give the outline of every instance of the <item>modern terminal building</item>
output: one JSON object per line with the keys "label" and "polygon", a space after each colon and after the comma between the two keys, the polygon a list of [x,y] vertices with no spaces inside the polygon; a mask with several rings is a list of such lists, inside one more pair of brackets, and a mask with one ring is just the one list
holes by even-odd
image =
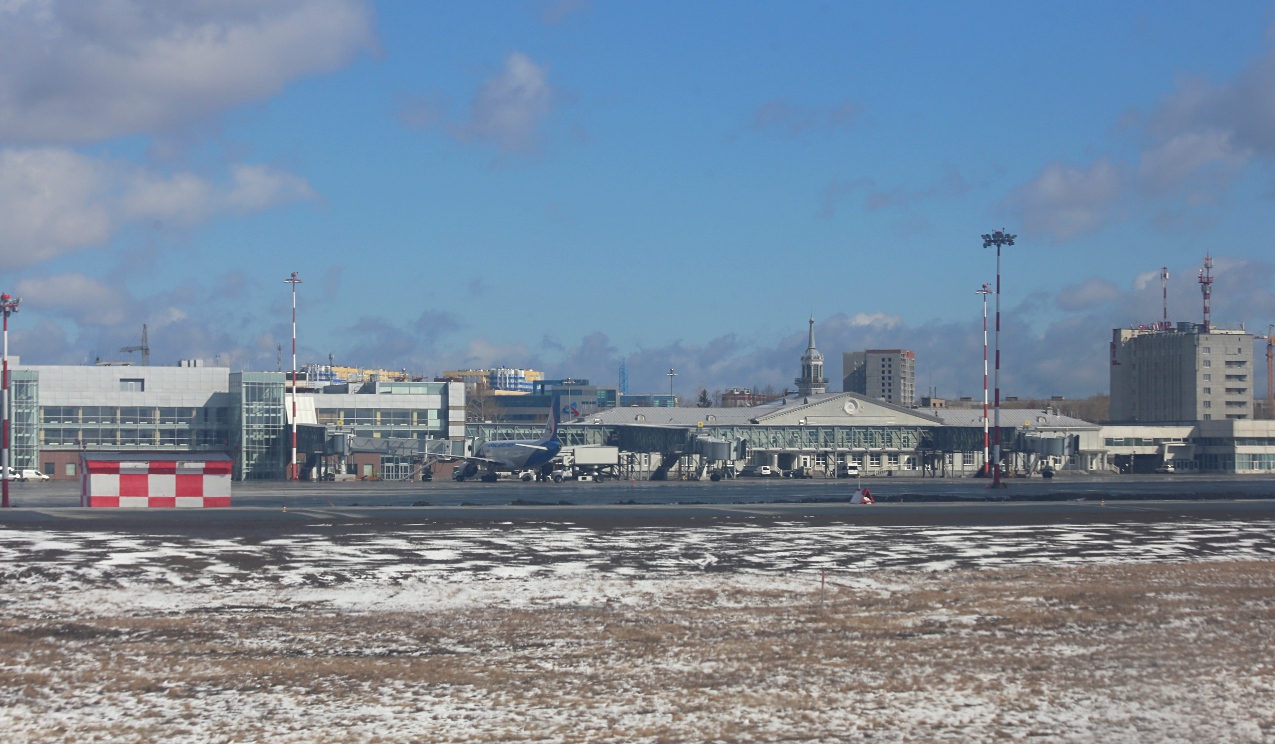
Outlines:
{"label": "modern terminal building", "polygon": [[[284,478],[290,461],[292,408],[288,372],[237,372],[192,361],[173,367],[129,366],[16,366],[12,376],[14,407],[12,422],[14,467],[39,469],[54,478],[76,478],[80,451],[223,452],[232,456],[236,480]],[[411,440],[438,442],[448,451],[464,450],[464,387],[462,383],[373,381],[351,384],[327,379],[328,384],[307,386],[297,397],[298,424],[308,428],[311,441],[299,459],[311,469],[325,452],[332,435],[396,441]],[[402,466],[401,455],[388,452],[372,462],[351,457],[348,466],[369,466],[368,475]]]}

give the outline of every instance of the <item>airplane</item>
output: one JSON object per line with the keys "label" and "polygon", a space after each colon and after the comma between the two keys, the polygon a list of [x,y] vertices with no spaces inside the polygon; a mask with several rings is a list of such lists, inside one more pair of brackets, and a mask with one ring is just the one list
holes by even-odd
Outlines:
{"label": "airplane", "polygon": [[480,469],[485,469],[480,478],[483,482],[495,482],[498,471],[520,472],[534,470],[552,461],[560,452],[562,445],[558,437],[558,428],[560,421],[560,399],[555,395],[551,409],[551,413],[542,436],[536,440],[498,440],[485,442],[480,448],[477,455],[464,457],[464,464],[453,469],[453,478],[458,481],[478,476]]}

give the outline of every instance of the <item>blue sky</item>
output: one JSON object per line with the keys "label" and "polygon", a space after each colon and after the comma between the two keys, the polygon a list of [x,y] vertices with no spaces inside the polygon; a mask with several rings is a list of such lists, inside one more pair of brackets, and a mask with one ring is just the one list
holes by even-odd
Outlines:
{"label": "blue sky", "polygon": [[1270,4],[1229,2],[1223,12],[1196,4],[936,5],[540,2],[367,4],[351,1],[140,4],[12,0],[0,4],[0,282],[24,299],[12,346],[29,363],[115,358],[147,322],[156,363],[201,356],[248,369],[272,368],[288,333],[287,273],[301,271],[301,358],[436,372],[460,366],[528,365],[614,384],[618,360],[628,358],[632,390],[661,390],[670,365],[683,389],[790,384],[812,312],[831,377],[839,378],[841,350],[904,346],[918,351],[918,388],[973,395],[982,378],[978,289],[995,268],[978,235],[1003,226],[1020,237],[1004,258],[1006,394],[1081,395],[1105,390],[1109,328],[1159,318],[1159,266],[1170,267],[1173,318],[1200,315],[1195,273],[1206,250],[1217,258],[1214,318],[1264,329],[1275,317],[1269,244],[1275,146],[1275,57]]}

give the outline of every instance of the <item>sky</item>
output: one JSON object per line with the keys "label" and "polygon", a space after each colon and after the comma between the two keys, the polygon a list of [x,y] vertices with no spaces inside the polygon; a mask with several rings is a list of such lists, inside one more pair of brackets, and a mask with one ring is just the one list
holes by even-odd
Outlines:
{"label": "sky", "polygon": [[979,236],[1003,228],[1019,237],[1002,255],[1003,394],[1078,397],[1106,391],[1110,328],[1160,319],[1160,266],[1168,267],[1171,319],[1200,320],[1199,268],[1206,252],[1214,257],[1213,319],[1263,333],[1275,319],[1275,170],[1275,7],[1259,2],[1201,3],[628,3],[560,0],[448,3],[335,0],[173,0],[169,2],[0,0],[0,287],[22,299],[9,344],[25,364],[123,360],[147,323],[152,364],[197,357],[243,370],[277,369],[290,344],[289,273],[297,270],[299,361],[401,369],[431,376],[450,369],[508,364],[615,385],[620,360],[627,360],[630,392],[664,391],[673,366],[679,395],[731,387],[792,386],[812,316],[833,389],[840,389],[841,351],[904,347],[917,352],[917,388],[947,397],[982,394],[981,284],[995,282],[995,257]]}

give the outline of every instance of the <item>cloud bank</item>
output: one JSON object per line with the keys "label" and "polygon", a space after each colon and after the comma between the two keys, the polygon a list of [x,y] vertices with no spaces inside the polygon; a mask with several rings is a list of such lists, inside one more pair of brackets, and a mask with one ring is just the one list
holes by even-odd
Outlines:
{"label": "cloud bank", "polygon": [[153,133],[204,119],[233,107],[275,95],[291,80],[340,68],[373,44],[372,14],[363,3],[352,0],[279,0],[275,2],[172,0],[162,2],[69,0],[21,0],[0,4],[0,141],[19,144],[92,142],[138,133]]}

